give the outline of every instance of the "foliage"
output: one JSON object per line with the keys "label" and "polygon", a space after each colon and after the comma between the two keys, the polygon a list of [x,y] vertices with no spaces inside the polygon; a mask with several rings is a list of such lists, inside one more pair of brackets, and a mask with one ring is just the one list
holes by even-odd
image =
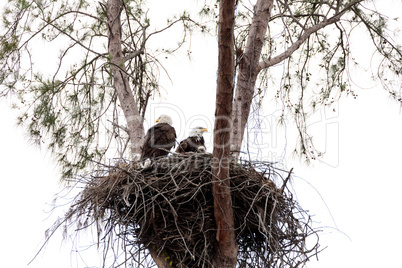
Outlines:
{"label": "foliage", "polygon": [[[373,51],[379,58],[378,63],[372,61],[372,68],[377,70],[377,77],[383,84],[385,90],[389,91],[392,97],[402,103],[400,92],[402,60],[402,48],[396,44],[397,40],[392,39],[392,31],[387,28],[387,21],[392,20],[376,10],[374,1],[332,1],[328,2],[316,1],[275,1],[269,28],[270,33],[267,38],[264,52],[262,58],[268,61],[278,55],[280,51],[287,50],[300,39],[302,34],[340,14],[339,18],[334,23],[312,33],[297,50],[284,61],[282,71],[271,72],[267,69],[260,74],[260,88],[270,88],[276,92],[275,96],[283,106],[283,117],[290,113],[293,118],[299,134],[299,144],[295,151],[298,155],[304,156],[307,161],[321,156],[321,152],[316,150],[307,126],[309,116],[318,109],[330,106],[344,94],[348,95],[357,96],[352,87],[354,65],[359,63],[353,61],[353,48],[349,37],[354,34],[358,35],[357,29],[363,30],[361,25],[365,26],[374,44]],[[276,74],[280,74],[280,80],[275,78]],[[279,81],[278,85],[271,81]],[[396,79],[400,83],[395,83]]]}
{"label": "foliage", "polygon": [[[386,16],[377,10],[375,1],[363,1],[359,0],[351,1],[290,1],[274,0],[269,20],[268,31],[265,37],[259,68],[261,68],[254,93],[254,103],[261,108],[268,103],[263,100],[268,96],[276,99],[283,112],[278,123],[284,123],[289,119],[293,119],[299,138],[298,147],[294,150],[297,154],[304,157],[308,161],[321,156],[320,152],[315,149],[308,127],[308,119],[313,113],[322,108],[331,106],[344,95],[350,95],[356,99],[357,95],[352,88],[353,83],[354,71],[360,63],[354,58],[354,52],[362,47],[373,52],[371,66],[373,78],[382,83],[384,89],[389,92],[391,97],[402,104],[401,92],[402,48],[395,33],[399,28],[393,28],[389,25],[398,20]],[[237,5],[235,34],[237,54],[237,65],[241,63],[254,15],[253,11],[256,0],[252,2],[239,0]],[[367,32],[373,44],[351,44],[351,38]],[[203,8],[203,15],[217,17],[216,7],[213,3]],[[238,72],[237,83],[242,74]]]}
{"label": "foliage", "polygon": [[[108,157],[127,156],[128,136],[123,126],[126,120],[120,116],[120,108],[112,82],[107,46],[108,42],[106,16],[103,2],[93,3],[82,1],[39,1],[11,0],[5,8],[2,17],[4,31],[0,40],[0,70],[1,95],[14,94],[20,99],[16,106],[22,111],[18,121],[26,126],[31,137],[37,144],[46,143],[55,154],[63,167],[64,177],[76,173],[93,160],[102,161],[112,146],[116,152]],[[376,10],[374,1],[278,1],[274,1],[260,63],[269,62],[285,53],[289,54],[280,61],[281,67],[271,66],[261,69],[256,92],[257,107],[266,104],[262,100],[271,93],[282,107],[282,119],[292,116],[299,134],[299,144],[295,151],[309,160],[322,156],[315,148],[308,130],[308,118],[316,110],[334,103],[343,95],[358,96],[352,89],[351,69],[358,63],[354,60],[350,37],[359,29],[365,28],[370,36],[379,63],[375,74],[385,88],[395,100],[402,102],[400,87],[401,81],[402,51],[389,26],[392,20]],[[147,42],[162,31],[170,29],[180,23],[183,34],[176,47],[166,47],[160,50],[164,53],[172,53],[184,44],[187,34],[196,26],[203,32],[208,31],[206,24],[199,24],[186,12],[168,20],[166,27],[151,32],[151,18],[147,14],[147,7],[142,0],[132,1],[123,1],[122,19],[123,39],[122,45],[127,69],[140,114],[144,115],[149,99],[159,91],[159,56],[153,55],[147,48]],[[236,7],[236,23],[235,34],[237,53],[236,64],[240,63],[253,15],[253,3],[239,0]],[[210,21],[209,27],[215,27],[218,14],[218,1],[210,1],[200,8],[199,17]],[[45,70],[36,63],[46,57],[36,55],[39,46],[45,49],[50,46],[60,47],[59,55],[48,62]],[[312,32],[296,50],[290,51],[293,45],[301,40],[304,33],[337,16],[336,20]]]}
{"label": "foliage", "polygon": [[[14,106],[22,111],[18,122],[26,127],[32,141],[39,145],[44,143],[54,153],[62,168],[64,178],[76,174],[91,163],[104,161],[106,157],[128,157],[127,148],[128,136],[125,130],[125,119],[121,115],[121,108],[113,85],[108,52],[108,25],[104,1],[98,2],[85,1],[11,0],[5,8],[3,15],[3,33],[0,40],[0,72],[1,96],[14,95],[20,100]],[[160,65],[158,58],[147,51],[147,42],[159,33],[167,30],[176,25],[181,25],[182,38],[175,47],[163,47],[163,53],[172,53],[183,45],[187,35],[196,25],[185,12],[169,19],[165,27],[151,31],[151,21],[147,14],[147,8],[143,0],[122,2],[122,49],[131,88],[137,103],[140,116],[144,116],[149,98],[158,93]],[[51,54],[54,46],[60,49],[59,54],[55,57]],[[47,65],[39,64],[44,61]]]}
{"label": "foliage", "polygon": [[[9,0],[4,10],[2,20],[3,26],[0,41],[0,96],[15,95],[19,102],[14,106],[22,111],[18,122],[25,126],[32,140],[37,144],[45,144],[54,154],[61,165],[64,178],[69,178],[110,158],[130,158],[126,149],[129,141],[126,125],[128,119],[120,116],[122,108],[113,83],[111,57],[108,53],[109,29],[105,0],[100,2],[37,0]],[[391,20],[376,10],[374,2],[358,0],[344,1],[289,1],[275,0],[269,19],[268,34],[264,36],[263,54],[258,54],[258,87],[249,89],[257,98],[257,106],[266,105],[262,100],[271,90],[282,107],[282,120],[289,114],[294,120],[299,136],[299,145],[295,151],[309,160],[320,156],[313,144],[307,125],[308,117],[318,108],[328,106],[346,94],[356,95],[351,88],[352,65],[356,64],[353,59],[353,47],[349,40],[355,30],[364,27],[371,39],[378,62],[376,75],[390,95],[401,103],[402,49],[393,38],[388,24]],[[246,214],[235,208],[240,249],[239,262],[246,267],[250,259],[255,263],[295,266],[300,257],[302,264],[317,252],[304,250],[304,242],[307,235],[316,233],[308,227],[309,219],[301,228],[293,212],[304,214],[292,200],[283,195],[283,191],[271,186],[267,192],[266,168],[261,176],[254,166],[242,167],[241,173],[237,168],[230,170],[232,183],[233,203],[237,207],[243,204],[237,197],[252,184],[257,190],[242,198],[248,201]],[[195,202],[212,200],[211,193],[203,190],[211,181],[209,167],[202,170],[201,184],[193,183],[201,177],[180,177],[181,181],[193,186],[192,191],[178,193],[184,186],[176,186],[177,170],[149,173],[145,181],[142,171],[119,166],[84,181],[87,187],[75,205],[80,209],[67,215],[65,220],[88,220],[88,214],[96,224],[106,218],[110,234],[118,224],[130,223],[123,233],[124,239],[149,231],[151,235],[136,246],[155,246],[160,253],[166,248],[162,239],[158,241],[149,240],[158,233],[158,229],[139,229],[136,224],[143,219],[143,213],[134,223],[129,219],[135,196],[130,187],[139,187],[151,195],[140,201],[155,201],[154,196],[163,197],[154,203],[140,204],[141,212],[154,213],[149,208],[159,208],[163,204],[161,215],[168,209],[169,223],[178,224],[176,206],[186,205],[187,199],[171,206],[176,193],[187,197],[203,193]],[[159,85],[160,55],[153,54],[148,42],[160,33],[179,25],[182,36],[175,47],[162,48],[163,53],[173,53],[185,43],[187,35],[195,27],[204,33],[209,28],[193,20],[187,11],[169,19],[164,27],[152,31],[145,0],[121,0],[121,17],[123,65],[114,64],[127,72],[139,114],[143,117],[150,98],[158,93]],[[254,3],[238,0],[236,4],[236,23],[235,27],[236,67],[244,63],[243,52],[255,14],[253,10]],[[206,239],[189,239],[193,242],[206,241],[207,250],[188,250],[185,236],[176,228],[175,238],[186,250],[175,254],[175,261],[185,260],[192,264],[195,255],[213,252],[207,247],[213,247],[214,239],[208,235]],[[202,7],[199,16],[211,18],[209,26],[217,27],[217,4],[221,1],[210,1]],[[263,218],[264,225],[260,224],[261,211],[290,221],[271,222],[273,218]],[[240,219],[254,216],[254,226],[242,225]],[[106,182],[106,191],[97,196],[90,195],[98,186],[103,187]],[[254,205],[272,202],[271,196],[276,197],[269,209],[261,206],[250,212]],[[51,54],[50,46],[60,48],[59,55],[55,57]],[[116,189],[108,183],[118,178],[121,188]],[[211,260],[202,255],[196,264],[206,263]],[[198,219],[205,220],[204,208],[200,207]],[[169,199],[163,196],[165,187],[170,187]],[[285,200],[277,212],[271,206]],[[296,259],[286,253],[295,249]],[[265,193],[263,201],[255,199],[261,193]],[[249,172],[245,177],[241,176],[244,169]],[[50,59],[44,66],[38,62]],[[155,186],[152,181],[155,175],[158,179]],[[285,254],[270,256],[282,250]],[[192,226],[185,226],[183,230],[192,230]],[[281,63],[282,71],[275,67]],[[248,249],[256,245],[251,254]],[[133,240],[126,240],[131,247]],[[110,201],[110,193],[116,194]],[[214,218],[209,211],[208,219]],[[105,202],[97,203],[99,197]],[[185,170],[186,175],[192,174]],[[230,107],[225,112],[230,113]]]}

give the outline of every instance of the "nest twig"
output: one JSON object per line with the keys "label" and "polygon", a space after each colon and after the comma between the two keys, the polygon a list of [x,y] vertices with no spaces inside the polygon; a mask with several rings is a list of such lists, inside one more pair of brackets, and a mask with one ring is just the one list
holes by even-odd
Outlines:
{"label": "nest twig", "polygon": [[[120,262],[133,263],[137,266],[146,266],[144,260],[138,259],[139,255],[147,257],[144,253],[151,248],[163,257],[174,267],[210,267],[216,251],[215,227],[212,190],[211,155],[195,154],[189,156],[177,155],[153,160],[152,166],[145,170],[136,162],[123,162],[106,168],[80,180],[84,184],[84,188],[71,206],[65,217],[66,224],[74,224],[80,229],[93,225],[97,226],[99,243],[104,243],[104,248],[113,247],[113,240],[123,246],[125,252],[124,257]],[[271,163],[261,162],[243,162],[230,164],[230,177],[237,241],[239,246],[238,267],[303,267],[310,258],[318,253],[318,243],[306,241],[311,237],[318,241],[317,231],[312,229],[310,217],[293,199],[285,184],[289,179],[290,173],[275,168]],[[274,182],[281,179],[284,182],[279,189]]]}

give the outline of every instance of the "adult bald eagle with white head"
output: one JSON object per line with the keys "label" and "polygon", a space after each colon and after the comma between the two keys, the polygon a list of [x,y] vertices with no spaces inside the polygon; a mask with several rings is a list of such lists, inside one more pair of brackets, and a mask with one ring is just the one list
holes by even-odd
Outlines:
{"label": "adult bald eagle with white head", "polygon": [[170,116],[166,115],[161,115],[156,121],[157,124],[153,126],[148,130],[146,135],[145,135],[141,153],[141,160],[163,156],[166,156],[174,145],[176,140],[176,134],[175,130],[172,126],[172,120]]}
{"label": "adult bald eagle with white head", "polygon": [[204,153],[206,152],[205,143],[203,136],[203,132],[207,132],[207,128],[201,127],[196,127],[192,129],[188,138],[180,142],[180,143],[177,149],[176,148],[176,153],[187,154],[185,153],[194,152],[199,152]]}

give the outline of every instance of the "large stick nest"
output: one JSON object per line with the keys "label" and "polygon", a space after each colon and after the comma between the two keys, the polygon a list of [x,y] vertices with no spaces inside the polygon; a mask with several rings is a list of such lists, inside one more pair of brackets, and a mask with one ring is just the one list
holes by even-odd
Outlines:
{"label": "large stick nest", "polygon": [[[104,243],[104,248],[114,247],[114,243],[118,243],[119,247],[123,246],[125,256],[123,262],[133,263],[137,266],[147,266],[144,253],[151,249],[162,257],[174,267],[211,267],[211,263],[217,248],[212,189],[211,155],[196,154],[189,156],[176,155],[153,160],[151,167],[144,169],[137,162],[121,162],[80,180],[85,184],[84,188],[75,200],[66,215],[65,222],[69,224],[75,224],[81,229],[94,223],[98,228],[99,243]],[[295,201],[285,185],[291,174],[275,168],[272,164],[259,162],[243,162],[230,164],[230,179],[237,240],[239,246],[238,267],[303,267],[309,258],[318,253],[317,232],[310,227],[311,221],[309,216]],[[282,183],[280,189],[275,185],[274,181]],[[313,243],[309,242],[309,237],[315,238]]]}

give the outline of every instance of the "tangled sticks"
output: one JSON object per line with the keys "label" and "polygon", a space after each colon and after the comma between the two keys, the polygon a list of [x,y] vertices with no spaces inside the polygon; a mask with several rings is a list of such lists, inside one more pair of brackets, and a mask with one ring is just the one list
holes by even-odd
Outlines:
{"label": "tangled sticks", "polygon": [[[146,257],[147,248],[151,248],[162,256],[174,267],[211,267],[211,261],[216,251],[215,228],[212,189],[211,156],[204,154],[196,154],[188,156],[175,155],[154,160],[151,167],[145,170],[141,168],[134,162],[121,163],[86,179],[84,188],[67,213],[65,223],[87,226],[89,221],[98,226],[98,236],[105,249],[117,242],[124,247],[125,257],[120,262],[136,262],[136,266],[147,266]],[[235,221],[237,242],[239,246],[238,267],[303,267],[309,258],[317,254],[319,245],[317,232],[311,228],[311,218],[293,199],[285,184],[290,173],[274,168],[272,164],[263,162],[243,162],[230,164],[230,180]],[[283,186],[279,189],[272,180],[283,178]],[[315,237],[315,242],[307,241],[311,237]]]}

